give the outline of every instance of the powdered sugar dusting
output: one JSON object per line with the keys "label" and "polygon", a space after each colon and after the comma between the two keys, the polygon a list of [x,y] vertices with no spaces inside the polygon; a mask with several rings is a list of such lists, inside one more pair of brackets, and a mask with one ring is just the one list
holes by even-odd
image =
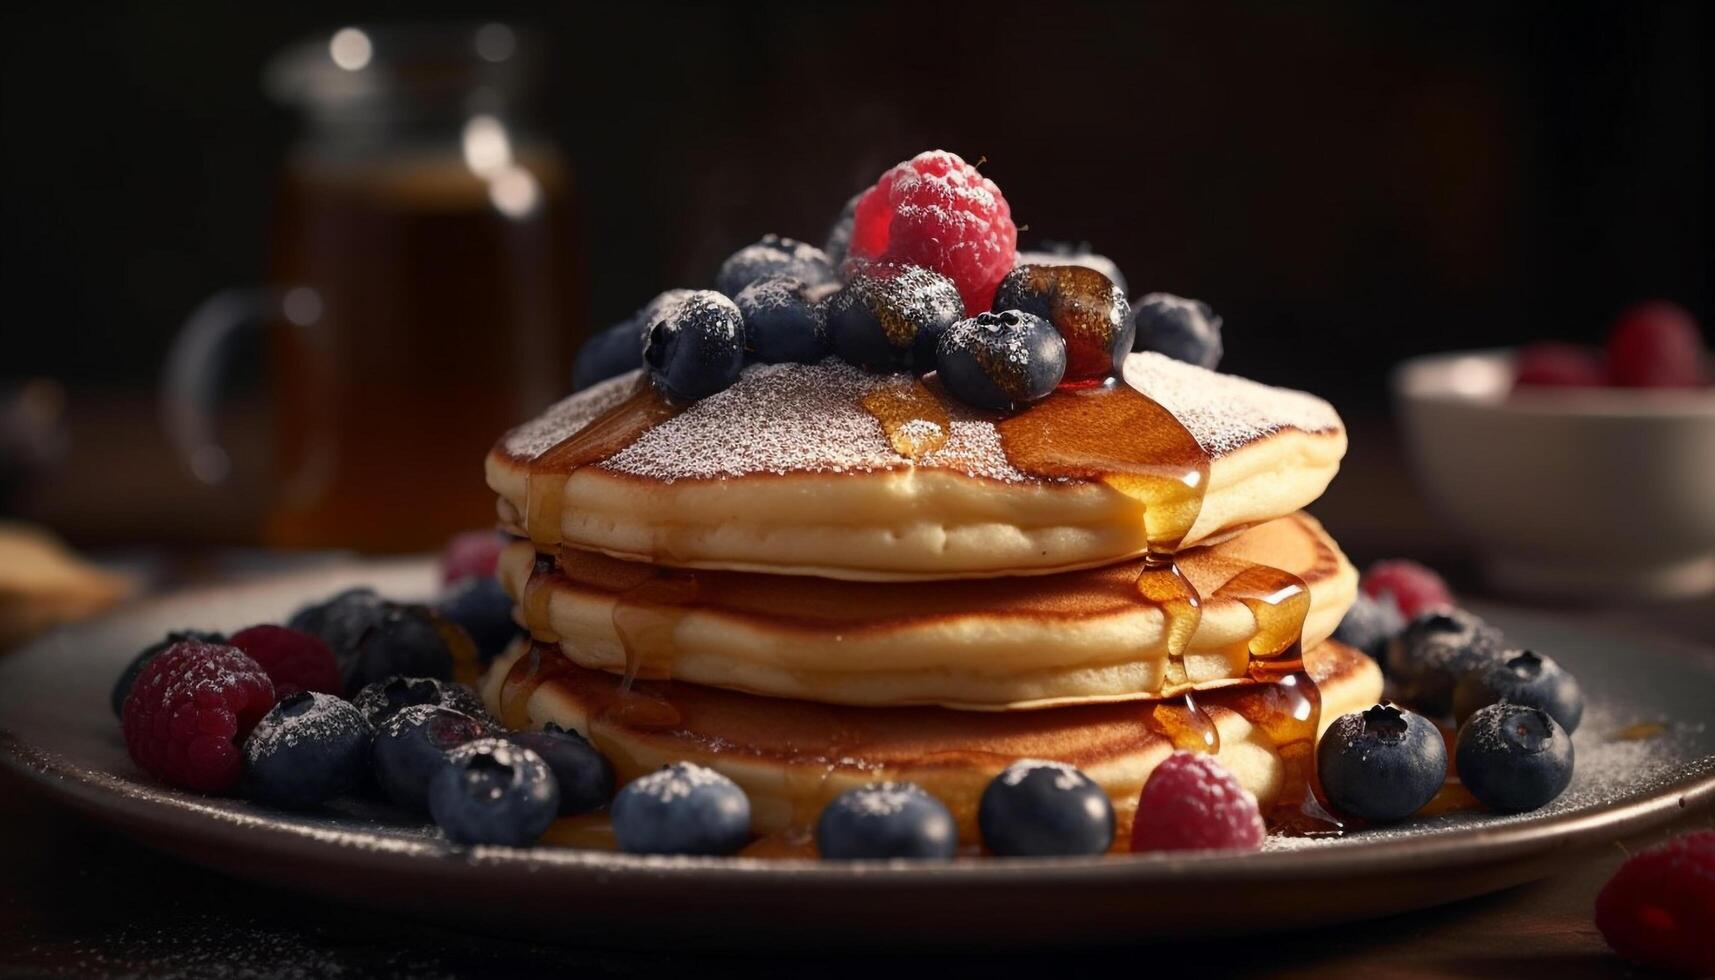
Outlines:
{"label": "powdered sugar dusting", "polygon": [[1006,786],[1017,786],[1035,770],[1049,770],[1055,773],[1053,784],[1057,790],[1072,791],[1088,784],[1089,780],[1085,775],[1070,765],[1060,761],[1036,759],[1023,759],[1014,762],[1007,767],[999,777]]}
{"label": "powdered sugar dusting", "polygon": [[[368,725],[355,707],[336,696],[315,692],[304,692],[285,702],[262,718],[243,745],[246,759],[252,762],[271,756],[279,749],[296,747],[300,742],[322,740],[337,734],[357,730],[367,731]],[[299,708],[299,699],[307,699],[309,703]]]}
{"label": "powdered sugar dusting", "polygon": [[847,805],[854,811],[865,816],[886,817],[902,812],[915,799],[920,799],[926,795],[922,789],[911,783],[882,782],[870,785],[847,795]]}
{"label": "powdered sugar dusting", "polygon": [[1264,385],[1238,376],[1215,372],[1153,352],[1130,354],[1124,365],[1125,380],[1173,413],[1207,452],[1216,457],[1231,453],[1253,441],[1287,428],[1313,433],[1337,431],[1343,426],[1331,404],[1307,393]]}
{"label": "powdered sugar dusting", "polygon": [[1339,838],[1300,838],[1273,836],[1266,841],[1264,849],[1277,851],[1344,846],[1405,838],[1440,836],[1470,827],[1487,828],[1542,819],[1563,814],[1592,811],[1659,792],[1672,785],[1715,774],[1715,756],[1698,756],[1705,723],[1683,720],[1661,724],[1659,733],[1647,738],[1625,738],[1622,733],[1639,720],[1618,709],[1593,707],[1573,737],[1575,752],[1573,780],[1566,791],[1542,808],[1524,813],[1502,815],[1479,810],[1413,819]]}
{"label": "powdered sugar dusting", "polygon": [[632,371],[607,380],[575,394],[553,405],[540,416],[513,429],[502,439],[501,448],[506,455],[518,459],[531,459],[557,444],[621,402],[630,394],[640,372]]}
{"label": "powdered sugar dusting", "polygon": [[[599,466],[612,471],[664,481],[728,478],[756,474],[867,472],[906,468],[914,464],[894,450],[880,424],[861,406],[864,395],[898,381],[898,375],[870,374],[835,357],[816,364],[752,365],[733,386],[696,403],[652,429]],[[1218,457],[1284,428],[1323,433],[1342,426],[1331,405],[1313,396],[1220,374],[1148,352],[1128,357],[1125,379],[1161,403],[1182,421],[1205,450]],[[1036,482],[1009,464],[992,417],[947,398],[951,432],[946,444],[915,461],[918,467],[949,470],[1005,482]],[[539,418],[512,431],[501,444],[504,453],[526,460],[553,446],[620,401],[632,390],[635,372],[612,379],[558,403]]]}
{"label": "powdered sugar dusting", "polygon": [[627,787],[663,802],[690,797],[698,788],[731,783],[727,777],[709,768],[686,762],[680,762],[638,778]]}

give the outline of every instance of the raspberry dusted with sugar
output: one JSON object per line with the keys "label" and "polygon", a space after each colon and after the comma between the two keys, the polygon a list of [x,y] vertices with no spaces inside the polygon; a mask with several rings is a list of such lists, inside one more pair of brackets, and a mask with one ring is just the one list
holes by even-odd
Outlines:
{"label": "raspberry dusted with sugar", "polygon": [[275,702],[275,691],[267,673],[254,661],[234,647],[191,640],[177,643],[150,661],[134,683],[124,705],[122,724],[125,741],[132,758],[146,771],[173,786],[211,793],[229,790],[238,782],[242,771],[242,742]]}
{"label": "raspberry dusted with sugar", "polygon": [[1695,319],[1686,309],[1665,299],[1636,303],[1619,315],[1607,339],[1606,346],[1610,380],[1616,385],[1631,387],[1696,387],[1705,383],[1705,350]]}
{"label": "raspberry dusted with sugar", "polygon": [[857,202],[849,249],[853,259],[922,266],[944,275],[955,283],[969,312],[989,310],[999,280],[1015,265],[1017,231],[1008,205],[997,186],[954,153],[938,150],[925,152],[890,169]]}
{"label": "raspberry dusted with sugar", "polygon": [[1715,873],[1715,831],[1705,830],[1685,835],[1635,855],[1625,862],[1596,897],[1595,924],[1611,947],[1621,956],[1653,968],[1691,976],[1715,976]]}
{"label": "raspberry dusted with sugar", "polygon": [[233,634],[228,642],[255,661],[269,676],[279,697],[305,691],[339,695],[343,693],[338,663],[327,644],[317,636],[303,631],[275,625],[257,625]]}
{"label": "raspberry dusted with sugar", "polygon": [[1261,846],[1266,832],[1255,797],[1210,755],[1177,751],[1161,762],[1149,776],[1141,792],[1132,830],[1131,847],[1133,852],[1222,849],[1255,850]]}
{"label": "raspberry dusted with sugar", "polygon": [[1439,575],[1424,565],[1407,559],[1393,559],[1374,562],[1362,576],[1360,584],[1363,592],[1374,599],[1390,594],[1407,621],[1430,608],[1455,606],[1450,589]]}

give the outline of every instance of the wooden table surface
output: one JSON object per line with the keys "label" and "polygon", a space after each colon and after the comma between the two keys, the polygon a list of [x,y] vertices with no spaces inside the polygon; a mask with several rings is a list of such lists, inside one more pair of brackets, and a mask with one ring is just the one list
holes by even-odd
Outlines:
{"label": "wooden table surface", "polygon": [[[73,816],[0,774],[0,976],[275,977],[340,978],[619,975],[641,977],[887,976],[922,968],[985,976],[1047,976],[1111,970],[1153,976],[1163,969],[1194,968],[1195,976],[1410,977],[1626,976],[1635,972],[1608,952],[1591,920],[1593,897],[1629,851],[1689,830],[1715,827],[1715,810],[1687,814],[1670,828],[1584,856],[1550,879],[1446,907],[1327,930],[1174,946],[995,955],[978,950],[897,957],[779,955],[763,949],[743,956],[672,950],[611,950],[541,947],[470,934],[254,885],[176,862]],[[1419,556],[1453,572],[1455,583],[1477,593],[1446,536],[1439,534],[1416,498],[1383,432],[1360,440],[1354,432],[1355,454],[1316,511],[1359,564],[1395,553]],[[1671,636],[1715,655],[1715,600],[1656,606],[1563,610],[1597,628]],[[255,570],[254,553],[211,562],[205,553],[190,565],[191,579],[230,576],[234,567]]]}

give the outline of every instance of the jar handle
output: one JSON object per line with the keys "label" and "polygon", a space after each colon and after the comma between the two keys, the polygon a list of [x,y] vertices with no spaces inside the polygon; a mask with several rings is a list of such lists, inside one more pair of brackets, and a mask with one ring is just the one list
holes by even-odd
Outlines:
{"label": "jar handle", "polygon": [[196,477],[208,485],[220,485],[231,475],[231,458],[217,435],[217,403],[221,382],[227,370],[231,339],[241,331],[253,330],[275,317],[298,329],[314,326],[321,318],[322,306],[319,294],[307,287],[278,289],[255,287],[223,290],[210,296],[191,313],[180,329],[168,353],[163,374],[160,408],[163,424],[174,447]]}

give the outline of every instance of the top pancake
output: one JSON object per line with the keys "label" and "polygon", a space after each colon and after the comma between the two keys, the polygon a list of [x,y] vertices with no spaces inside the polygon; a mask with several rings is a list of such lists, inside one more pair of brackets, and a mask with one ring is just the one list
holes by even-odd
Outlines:
{"label": "top pancake", "polygon": [[[753,365],[732,387],[606,446],[595,461],[552,479],[549,452],[630,397],[640,379],[630,373],[577,394],[508,434],[487,457],[488,484],[500,495],[501,521],[545,550],[562,543],[661,564],[862,579],[970,577],[1047,572],[1114,562],[1149,551],[1153,508],[1093,474],[1047,477],[1024,472],[1002,440],[1003,419],[919,387],[931,410],[884,427],[865,402],[898,391],[905,410],[915,411],[906,375],[874,375],[830,358],[817,365]],[[1335,473],[1347,440],[1333,407],[1320,399],[1145,353],[1127,358],[1124,381],[1172,414],[1208,468],[1200,504],[1175,548],[1220,540],[1245,527],[1291,513],[1317,498]]]}

